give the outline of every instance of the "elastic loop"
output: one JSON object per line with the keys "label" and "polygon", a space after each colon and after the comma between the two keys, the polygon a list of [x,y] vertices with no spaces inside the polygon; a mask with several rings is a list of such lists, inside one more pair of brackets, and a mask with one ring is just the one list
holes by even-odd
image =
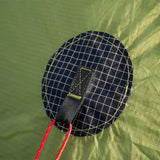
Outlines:
{"label": "elastic loop", "polygon": [[[45,143],[49,133],[51,129],[55,123],[55,121],[56,123],[55,118],[50,124],[44,136],[39,149],[37,154],[34,160],[38,160],[41,153],[44,145]],[[56,160],[60,160],[58,159],[60,158],[65,147],[69,139],[71,132],[72,128],[72,124],[70,124],[69,127],[69,129],[66,137],[64,141],[60,150],[59,151],[58,156],[57,154]]]}
{"label": "elastic loop", "polygon": [[72,124],[70,123],[68,132],[66,137],[60,150],[55,160],[59,160],[59,158],[60,158],[63,151],[67,143],[71,133],[72,128]]}
{"label": "elastic loop", "polygon": [[36,156],[34,160],[38,160],[41,153],[44,145],[48,136],[49,133],[51,129],[55,123],[55,118],[50,124],[47,130],[41,143],[40,147]]}

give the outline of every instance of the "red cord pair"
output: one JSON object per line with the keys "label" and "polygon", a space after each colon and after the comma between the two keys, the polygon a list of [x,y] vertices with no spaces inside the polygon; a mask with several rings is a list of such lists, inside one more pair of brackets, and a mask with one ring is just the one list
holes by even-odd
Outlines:
{"label": "red cord pair", "polygon": [[[38,160],[41,153],[44,145],[48,136],[49,133],[54,124],[55,124],[56,120],[54,119],[50,124],[47,130],[41,143],[40,147],[36,156],[34,160]],[[70,136],[70,135],[72,128],[72,124],[70,124],[68,132],[66,137],[60,150],[59,151],[59,152],[55,160],[59,160],[59,158],[60,158],[63,151],[67,143]]]}

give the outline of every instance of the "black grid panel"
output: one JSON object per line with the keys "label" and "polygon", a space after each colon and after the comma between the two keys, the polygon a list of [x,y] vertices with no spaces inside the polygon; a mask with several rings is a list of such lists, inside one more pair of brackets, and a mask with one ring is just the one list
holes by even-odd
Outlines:
{"label": "black grid panel", "polygon": [[[75,117],[72,123],[73,127],[71,134],[75,136],[88,136],[97,133],[111,125],[117,118],[121,113],[125,106],[129,97],[131,89],[133,77],[133,73],[132,64],[128,54],[126,50],[119,40],[112,36],[106,33],[102,32],[92,31],[88,31],[77,36],[71,39],[64,43],[56,53],[52,56],[47,65],[42,82],[42,97],[44,104],[46,112],[50,119],[53,120],[69,91],[70,86],[79,66],[84,66],[82,67],[88,68],[94,71],[94,75],[85,94],[84,101],[79,111]],[[56,125],[62,132],[67,132],[68,128],[65,124],[60,123],[56,123]]]}

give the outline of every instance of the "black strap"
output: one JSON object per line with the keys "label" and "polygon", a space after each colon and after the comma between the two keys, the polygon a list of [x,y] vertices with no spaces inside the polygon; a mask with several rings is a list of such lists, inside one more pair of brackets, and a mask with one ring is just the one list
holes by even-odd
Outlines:
{"label": "black strap", "polygon": [[73,120],[75,116],[79,110],[83,102],[83,97],[90,81],[93,71],[87,68],[81,67],[79,67],[77,72],[71,84],[70,89],[68,94],[64,100],[64,101],[60,107],[60,109],[56,116],[56,121],[59,122],[65,123],[69,125]]}

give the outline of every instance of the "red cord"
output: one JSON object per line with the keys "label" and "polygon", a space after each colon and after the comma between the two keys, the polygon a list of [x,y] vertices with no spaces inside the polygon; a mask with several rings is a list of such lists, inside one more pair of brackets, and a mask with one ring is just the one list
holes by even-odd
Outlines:
{"label": "red cord", "polygon": [[72,124],[70,124],[68,132],[66,137],[60,150],[55,160],[59,160],[59,158],[60,158],[63,151],[67,143],[70,136],[70,135],[72,128]]}
{"label": "red cord", "polygon": [[40,147],[36,156],[34,160],[38,160],[41,153],[44,145],[48,136],[49,133],[55,122],[55,118],[50,124],[47,130],[41,143]]}
{"label": "red cord", "polygon": [[[49,133],[55,122],[56,122],[55,119],[50,123],[50,124],[47,130],[41,143],[40,147],[36,156],[34,160],[38,160],[41,153],[44,145],[48,136]],[[72,124],[70,124],[68,132],[66,137],[60,150],[55,160],[59,160],[59,158],[60,158],[63,151],[67,143],[70,136],[70,135],[72,128]]]}

